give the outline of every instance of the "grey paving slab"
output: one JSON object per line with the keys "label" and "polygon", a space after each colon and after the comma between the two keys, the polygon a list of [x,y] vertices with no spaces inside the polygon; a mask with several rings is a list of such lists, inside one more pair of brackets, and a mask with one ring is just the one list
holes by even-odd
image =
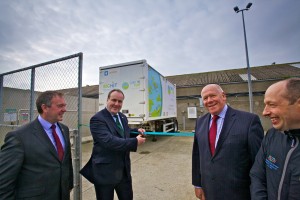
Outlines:
{"label": "grey paving slab", "polygon": [[[160,136],[162,137],[157,137],[157,141],[153,143],[151,137],[147,137],[147,142],[143,145],[139,147],[137,152],[132,152],[131,155],[132,170],[133,184],[134,200],[192,200],[196,199],[193,187],[191,184],[191,154],[193,141],[193,137]],[[82,194],[83,200],[94,200],[96,199],[93,185],[84,178],[82,178]],[[88,160],[90,156],[92,147],[92,142],[86,142],[82,144],[82,165],[84,165]],[[114,200],[118,199],[116,195]]]}

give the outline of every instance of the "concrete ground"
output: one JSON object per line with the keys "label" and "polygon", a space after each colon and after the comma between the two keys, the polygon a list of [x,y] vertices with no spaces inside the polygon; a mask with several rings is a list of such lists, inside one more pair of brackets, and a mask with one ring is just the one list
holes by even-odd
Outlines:
{"label": "concrete ground", "polygon": [[[133,180],[133,186],[134,200],[195,200],[194,189],[191,183],[191,162],[193,137],[186,137],[164,136],[157,137],[157,141],[152,143],[152,137],[148,136],[145,144],[138,147],[138,151],[131,153],[132,174]],[[95,200],[96,198],[94,188],[92,184],[82,177],[82,200]],[[87,162],[90,156],[92,147],[92,142],[82,144],[82,167]],[[116,194],[114,200],[118,199]]]}

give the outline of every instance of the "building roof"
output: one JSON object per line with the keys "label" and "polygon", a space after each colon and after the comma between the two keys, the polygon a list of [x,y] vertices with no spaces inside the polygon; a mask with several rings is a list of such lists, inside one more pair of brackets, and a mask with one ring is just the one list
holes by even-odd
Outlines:
{"label": "building roof", "polygon": [[[204,85],[212,83],[225,84],[247,82],[248,78],[247,73],[247,68],[242,68],[240,69],[235,69],[218,71],[199,73],[187,74],[171,76],[166,77],[169,81],[176,85],[176,87],[188,87],[195,86]],[[291,77],[300,77],[300,61],[295,63],[275,64],[265,66],[251,67],[250,69],[251,71],[252,81],[282,80]],[[90,85],[82,87],[82,96],[89,98],[99,98],[99,85]],[[72,89],[66,89],[61,91],[68,95],[72,95],[77,96],[78,92],[77,88]]]}
{"label": "building roof", "polygon": [[[240,68],[242,69],[237,69],[217,71],[209,72],[188,74],[172,76],[165,77],[171,82],[177,86],[175,87],[187,87],[200,85],[204,85],[212,83],[223,84],[234,83],[247,82],[248,80],[247,72],[247,68]],[[274,64],[265,66],[253,67],[250,68],[251,80],[254,81],[279,80],[285,79],[291,77],[300,77],[300,62],[296,63]]]}
{"label": "building roof", "polygon": [[[88,98],[99,98],[99,85],[89,85],[82,87],[82,96]],[[70,89],[66,89],[58,90],[61,92],[65,94],[65,95],[74,96],[78,96],[78,88],[68,88]]]}

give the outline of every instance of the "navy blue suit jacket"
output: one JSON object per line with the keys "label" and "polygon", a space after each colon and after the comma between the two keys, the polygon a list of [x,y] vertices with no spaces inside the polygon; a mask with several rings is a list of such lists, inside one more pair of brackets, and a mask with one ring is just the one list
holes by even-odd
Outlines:
{"label": "navy blue suit jacket", "polygon": [[35,200],[39,199],[48,200],[65,200],[70,199],[70,191],[73,187],[73,172],[71,154],[71,148],[69,136],[69,131],[68,127],[60,123],[58,123],[65,141],[65,146],[64,157],[62,161],[59,160],[57,152],[55,148],[39,121],[37,119],[7,134],[5,138],[5,142],[1,148],[0,155],[0,200],[9,200],[22,199]]}
{"label": "navy blue suit jacket", "polygon": [[264,133],[259,117],[257,115],[241,111],[236,110],[228,106],[223,125],[214,155],[212,156],[210,152],[208,135],[209,131],[210,115],[209,113],[198,119],[196,124],[192,160],[192,181],[193,185],[202,187],[205,193],[206,199],[222,200],[228,198],[234,200],[245,200],[250,199],[250,181],[249,172],[261,144]]}
{"label": "navy blue suit jacket", "polygon": [[128,125],[128,121],[125,115],[119,112],[120,119],[124,129],[124,133],[125,137],[122,137],[121,133],[114,120],[110,112],[105,108],[97,113],[91,118],[90,123],[90,130],[93,137],[94,144],[92,154],[90,159],[80,172],[83,176],[91,182],[95,184],[115,184],[119,183],[124,175],[131,179],[130,151],[136,151],[138,143],[136,138],[130,138],[130,132],[135,131],[137,132],[137,129],[130,129]]}

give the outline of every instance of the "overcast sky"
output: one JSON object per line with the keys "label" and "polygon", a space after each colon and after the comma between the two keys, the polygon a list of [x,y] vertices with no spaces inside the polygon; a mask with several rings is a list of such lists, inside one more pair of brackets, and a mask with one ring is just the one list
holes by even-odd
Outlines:
{"label": "overcast sky", "polygon": [[[164,76],[224,70],[246,67],[246,59],[242,18],[242,13],[235,13],[233,7],[245,8],[249,1],[241,0],[82,0],[0,0],[0,73],[8,72],[81,52],[83,53],[83,85],[91,85],[98,84],[98,68],[102,66],[144,59],[154,68]],[[300,0],[252,0],[253,5],[249,10],[244,12],[248,45],[250,66],[268,65],[274,62],[279,63],[300,62]]]}

